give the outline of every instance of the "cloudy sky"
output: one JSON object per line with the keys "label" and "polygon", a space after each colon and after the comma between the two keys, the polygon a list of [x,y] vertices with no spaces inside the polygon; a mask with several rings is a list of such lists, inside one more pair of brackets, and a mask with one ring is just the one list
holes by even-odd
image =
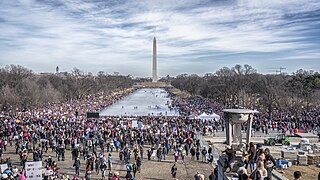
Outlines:
{"label": "cloudy sky", "polygon": [[159,76],[196,73],[202,75],[209,72],[214,72],[224,66],[230,67],[239,64],[249,64],[262,73],[275,73],[277,68],[285,67],[287,73],[291,73],[301,68],[311,70],[320,71],[320,0],[314,0],[19,0],[0,0],[0,66],[11,64],[19,64],[38,72],[53,72],[58,64],[61,71],[70,71],[76,67],[88,72],[104,71],[110,73],[117,72],[139,76],[151,76],[152,48],[152,39],[156,35],[158,46],[158,70]]}

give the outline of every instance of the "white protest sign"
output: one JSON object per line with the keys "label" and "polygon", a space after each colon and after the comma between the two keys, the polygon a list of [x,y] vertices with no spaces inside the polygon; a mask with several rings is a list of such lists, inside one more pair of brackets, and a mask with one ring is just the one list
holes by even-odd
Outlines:
{"label": "white protest sign", "polygon": [[26,174],[26,178],[29,180],[42,180],[42,161],[38,161],[34,162],[26,162],[25,166]]}
{"label": "white protest sign", "polygon": [[133,120],[132,123],[132,128],[137,128],[138,127],[138,123],[137,120]]}
{"label": "white protest sign", "polygon": [[8,167],[7,164],[0,164],[0,168],[1,172],[5,171]]}
{"label": "white protest sign", "polygon": [[150,157],[156,157],[157,153],[157,150],[153,150],[152,156]]}

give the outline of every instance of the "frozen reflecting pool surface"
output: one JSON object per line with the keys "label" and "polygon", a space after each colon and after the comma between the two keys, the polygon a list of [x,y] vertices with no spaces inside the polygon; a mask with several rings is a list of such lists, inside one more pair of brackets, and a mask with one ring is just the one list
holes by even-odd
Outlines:
{"label": "frozen reflecting pool surface", "polygon": [[120,115],[129,116],[135,115],[140,116],[154,115],[158,115],[163,114],[161,115],[175,116],[179,115],[178,111],[169,109],[169,104],[171,104],[171,100],[170,100],[168,92],[164,89],[158,88],[143,88],[145,89],[140,89],[129,95],[125,97],[121,100],[106,108],[100,112],[100,116],[116,116]]}

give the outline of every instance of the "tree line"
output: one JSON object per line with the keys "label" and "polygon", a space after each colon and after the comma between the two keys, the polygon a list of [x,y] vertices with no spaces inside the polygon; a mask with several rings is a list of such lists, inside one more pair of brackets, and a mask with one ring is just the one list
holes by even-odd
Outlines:
{"label": "tree line", "polygon": [[247,65],[236,65],[233,67],[224,67],[213,73],[208,73],[201,77],[195,74],[180,74],[170,83],[175,87],[181,90],[186,91],[193,95],[199,95],[208,98],[213,99],[227,107],[241,106],[248,108],[264,109],[270,112],[275,109],[282,110],[292,110],[298,108],[308,108],[318,106],[320,101],[320,74],[317,72],[303,70],[301,69],[291,75],[280,74],[276,75],[272,74],[259,74],[252,66],[245,64]]}
{"label": "tree line", "polygon": [[101,93],[99,92],[108,93],[117,89],[124,89],[132,86],[134,82],[130,77],[118,75],[109,75],[102,71],[100,71],[96,76],[91,73],[86,73],[75,67],[71,73],[59,74],[36,74],[31,70],[20,65],[7,65],[7,66],[0,68],[0,109],[5,110],[19,108],[19,109],[45,105],[48,103],[55,103],[68,101],[74,99],[80,99],[90,94]]}

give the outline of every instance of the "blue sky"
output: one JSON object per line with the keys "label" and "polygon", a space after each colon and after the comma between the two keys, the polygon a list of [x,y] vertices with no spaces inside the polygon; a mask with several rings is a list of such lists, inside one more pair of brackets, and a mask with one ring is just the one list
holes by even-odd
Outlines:
{"label": "blue sky", "polygon": [[152,50],[153,35],[157,37],[158,55],[158,70],[159,76],[197,73],[201,75],[214,72],[225,66],[229,67],[239,64],[249,64],[255,68],[261,73],[275,73],[277,68],[285,67],[288,74],[300,69],[320,71],[320,0],[168,0],[140,0],[134,1],[114,0],[0,0],[0,66],[11,64],[19,64],[27,67],[37,72],[53,72],[58,64],[61,71],[70,71],[76,67],[88,72],[104,71],[108,73],[118,72],[138,76],[151,76]]}

